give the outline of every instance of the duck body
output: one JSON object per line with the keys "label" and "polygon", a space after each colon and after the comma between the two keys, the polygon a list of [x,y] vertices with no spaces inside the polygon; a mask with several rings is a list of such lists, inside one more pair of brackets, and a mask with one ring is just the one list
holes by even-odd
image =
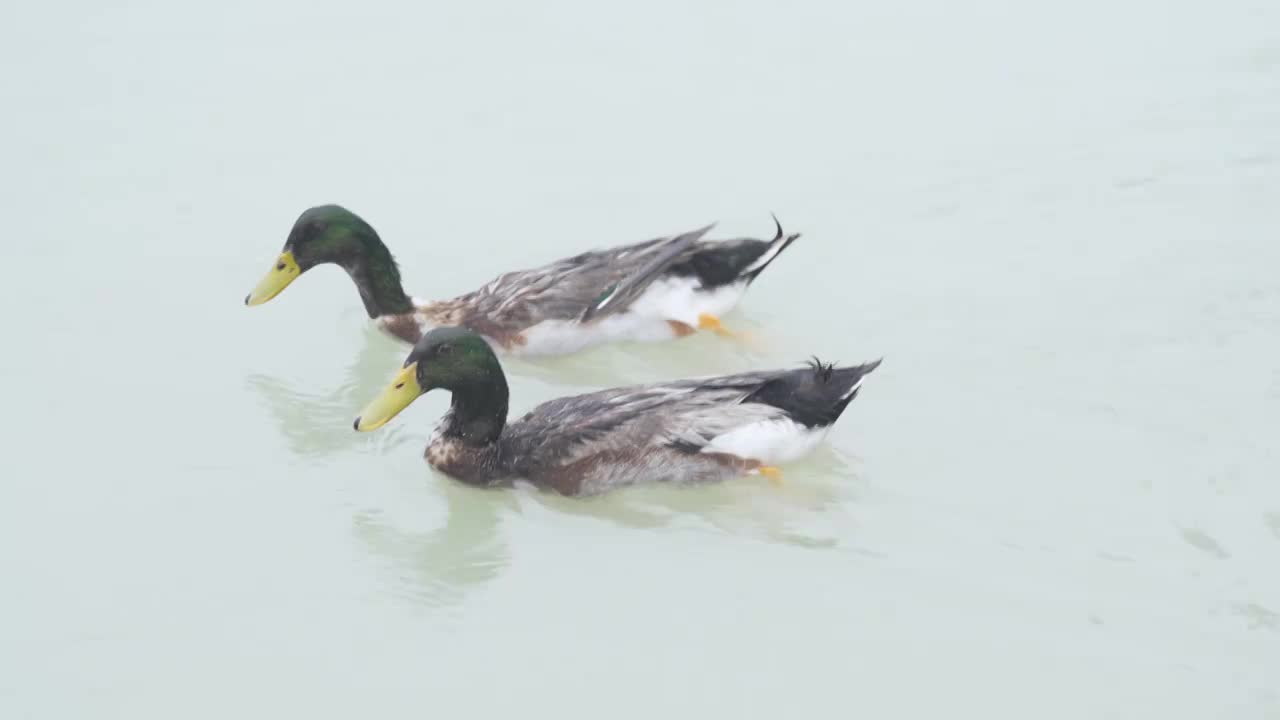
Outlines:
{"label": "duck body", "polygon": [[[720,317],[738,304],[758,271],[745,272],[751,262],[770,250],[770,242],[751,239],[698,241],[705,228],[684,235],[583,254],[534,269],[504,274],[476,291],[448,301],[419,302],[410,324],[403,316],[377,319],[381,326],[407,342],[415,342],[432,327],[463,326],[481,334],[494,348],[511,355],[567,354],[608,342],[669,340],[693,334],[709,317]],[[626,289],[628,281],[644,286],[634,289],[632,298],[610,302],[610,290]],[[698,272],[708,265],[721,273]],[[604,303],[600,312],[591,312]]]}
{"label": "duck body", "polygon": [[[511,423],[506,422],[507,388],[495,361],[457,360],[458,354],[480,355],[467,346],[474,334],[460,328],[443,328],[427,332],[411,354],[402,373],[411,368],[417,389],[437,387],[451,389],[454,401],[432,435],[424,456],[433,467],[467,484],[504,487],[520,480],[567,495],[592,495],[643,482],[694,484],[719,481],[750,473],[767,472],[810,453],[822,440],[879,362],[840,368],[815,361],[805,367],[616,388],[547,401]],[[371,429],[385,423],[386,403],[379,399],[357,420],[356,429]],[[384,395],[407,392],[395,384]]]}
{"label": "duck body", "polygon": [[398,266],[373,228],[355,214],[338,206],[322,206],[305,211],[295,224],[275,269],[245,301],[249,305],[267,301],[310,267],[330,262],[344,267],[355,283],[371,319],[388,334],[412,344],[434,327],[461,326],[480,334],[497,352],[513,355],[548,355],[569,353],[607,342],[668,340],[692,334],[700,329],[721,329],[718,318],[735,307],[757,276],[800,235],[785,235],[779,224],[772,240],[745,238],[710,240],[704,238],[711,226],[678,235],[583,253],[535,268],[502,274],[475,291],[446,300],[430,301],[408,297],[401,286]]}
{"label": "duck body", "polygon": [[[819,380],[827,365],[611,389],[548,401],[507,426],[496,442],[477,447],[453,432],[453,413],[446,414],[433,434],[424,456],[432,467],[468,484],[502,487],[521,480],[568,495],[593,495],[638,483],[657,482],[686,485],[721,481],[794,461],[812,452],[824,439],[838,415],[857,392],[861,379],[874,365],[833,369],[828,380]],[[793,390],[809,385],[808,396]]]}

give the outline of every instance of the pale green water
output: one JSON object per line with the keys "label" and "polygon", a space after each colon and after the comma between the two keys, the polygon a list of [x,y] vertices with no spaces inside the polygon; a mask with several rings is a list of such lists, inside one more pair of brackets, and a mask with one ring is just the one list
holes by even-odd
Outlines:
{"label": "pale green water", "polygon": [[[0,487],[0,717],[30,717],[696,717],[1280,718],[1280,278],[1280,4],[971,2],[604,5],[567,0],[548,3],[418,5],[96,4],[11,8],[3,25],[4,149],[4,472]],[[514,411],[580,388],[797,362],[812,353],[849,362],[887,356],[822,450],[777,490],[758,480],[686,492],[637,490],[582,503],[521,491],[471,491],[431,474],[420,453],[446,396],[424,398],[383,432],[356,436],[349,422],[405,352],[367,326],[355,292],[338,269],[316,270],[262,309],[240,305],[304,206],[340,201],[370,218],[400,258],[410,292],[431,298],[468,290],[503,270],[720,219],[723,233],[769,233],[768,210],[806,236],[770,269],[730,321],[762,336],[759,353],[708,337],[666,346],[616,347],[542,364],[510,363]]]}

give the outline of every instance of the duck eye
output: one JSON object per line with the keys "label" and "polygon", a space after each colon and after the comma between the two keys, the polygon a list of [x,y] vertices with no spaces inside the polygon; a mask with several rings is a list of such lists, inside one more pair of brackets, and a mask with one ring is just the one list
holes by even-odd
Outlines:
{"label": "duck eye", "polygon": [[449,345],[442,345],[437,349],[437,354],[441,356],[448,356],[452,354],[453,350],[453,346]]}

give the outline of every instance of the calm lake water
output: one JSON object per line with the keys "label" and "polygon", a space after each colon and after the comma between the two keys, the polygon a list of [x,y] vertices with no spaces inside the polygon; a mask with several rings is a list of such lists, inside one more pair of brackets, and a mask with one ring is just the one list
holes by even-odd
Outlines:
{"label": "calm lake water", "polygon": [[[6,718],[445,717],[735,717],[1280,718],[1280,4],[1267,0],[1208,3],[1127,2],[687,3],[551,3],[74,3],[9,8],[2,26],[4,240],[4,471],[0,486],[0,715]],[[473,491],[430,472],[420,454],[448,396],[431,394],[378,434],[354,434],[350,422],[407,351],[374,331],[341,270],[321,268],[260,309],[241,305],[305,206],[339,201],[370,219],[399,258],[411,293],[438,298],[471,289],[502,271],[719,220],[718,234],[771,234],[770,210],[804,237],[767,272],[727,323],[754,333],[750,345],[701,336],[671,345],[609,347],[566,359],[508,363],[514,413],[561,394],[609,385],[796,363],[813,354],[850,363],[886,356],[817,456],[789,468],[782,489],[759,478],[695,490],[639,489],[581,502],[528,491]]]}

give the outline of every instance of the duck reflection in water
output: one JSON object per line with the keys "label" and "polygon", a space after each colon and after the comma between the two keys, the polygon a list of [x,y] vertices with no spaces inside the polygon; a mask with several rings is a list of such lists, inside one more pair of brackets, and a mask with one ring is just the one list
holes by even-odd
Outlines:
{"label": "duck reflection in water", "polygon": [[[349,431],[349,415],[383,384],[387,370],[398,365],[402,351],[395,343],[382,336],[374,329],[368,328],[363,333],[357,354],[339,382],[322,384],[333,389],[323,392],[309,392],[284,379],[264,374],[250,374],[245,382],[264,402],[275,421],[281,435],[295,455],[310,459],[329,458],[351,449],[370,446]],[[388,436],[379,447],[397,446],[410,438],[404,435]]]}
{"label": "duck reflection in water", "polygon": [[501,528],[503,517],[518,509],[515,499],[508,493],[495,493],[453,482],[440,484],[440,495],[446,508],[443,524],[428,530],[408,529],[382,511],[372,510],[356,513],[354,520],[354,533],[370,552],[388,564],[398,590],[406,596],[429,607],[451,607],[459,604],[473,591],[498,578],[510,564],[511,552]]}
{"label": "duck reflection in water", "polygon": [[[780,489],[766,481],[730,483],[699,488],[639,487],[589,499],[569,498],[523,485],[510,489],[488,489],[471,487],[428,469],[423,479],[437,483],[445,517],[427,530],[414,528],[415,518],[397,518],[393,512],[372,509],[355,514],[354,533],[372,555],[386,563],[392,585],[405,597],[430,608],[450,608],[462,604],[470,595],[500,577],[511,564],[512,550],[503,524],[524,522],[532,509],[606,523],[631,532],[709,532],[810,549],[841,549],[854,519],[844,510],[860,494],[859,483],[846,462],[835,450],[819,451],[797,469],[797,480]],[[527,547],[525,553],[538,553],[537,547]]]}

